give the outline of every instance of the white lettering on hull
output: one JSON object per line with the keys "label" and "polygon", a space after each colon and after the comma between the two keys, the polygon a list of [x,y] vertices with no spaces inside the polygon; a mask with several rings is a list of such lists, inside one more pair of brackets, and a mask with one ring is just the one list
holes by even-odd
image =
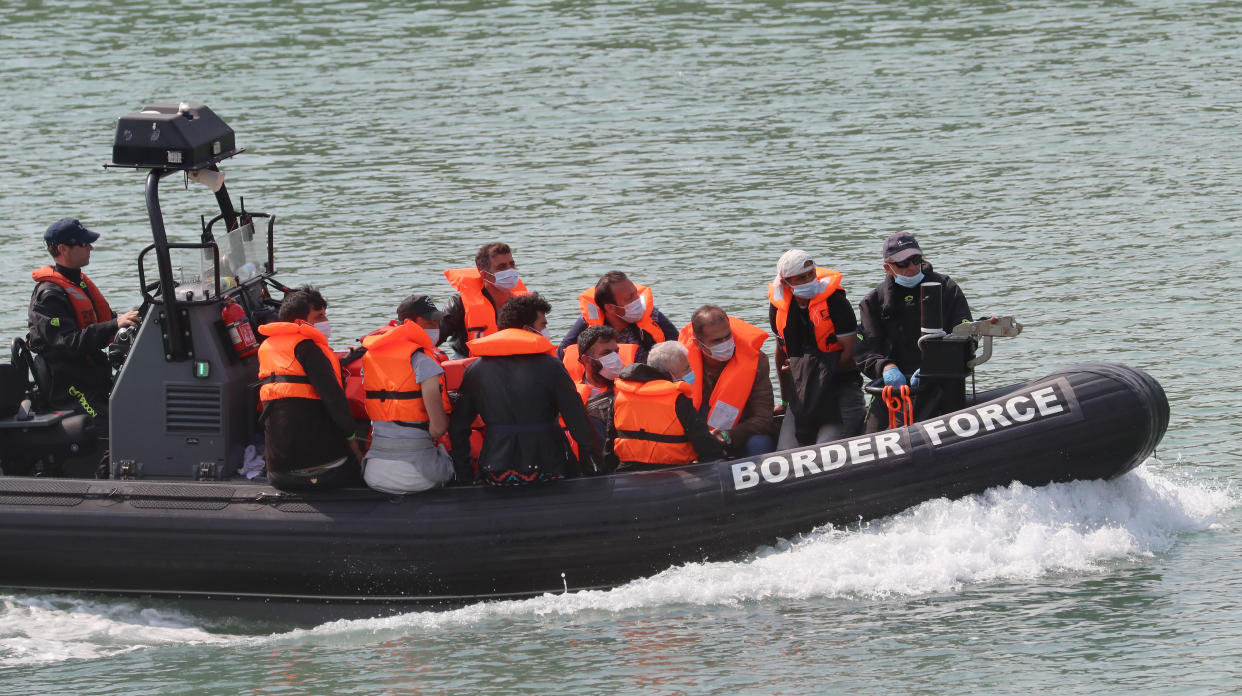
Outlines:
{"label": "white lettering on hull", "polygon": [[[823,474],[850,465],[878,462],[905,455],[910,451],[909,434],[912,428],[902,428],[832,443],[804,448],[785,453],[771,454],[758,461],[734,462],[731,467],[735,491],[740,491],[764,484],[775,484]],[[1050,384],[1030,391],[1010,395],[993,402],[913,426],[919,428],[933,447],[976,437],[980,435],[1059,415],[1077,412],[1076,399],[1067,380],[1057,379]]]}

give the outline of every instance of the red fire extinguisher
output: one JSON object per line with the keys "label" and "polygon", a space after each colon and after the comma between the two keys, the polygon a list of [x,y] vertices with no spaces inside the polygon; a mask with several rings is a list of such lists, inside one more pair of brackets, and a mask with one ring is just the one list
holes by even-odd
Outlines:
{"label": "red fire extinguisher", "polygon": [[225,301],[222,313],[222,318],[226,325],[234,350],[238,357],[244,358],[257,352],[258,343],[244,309],[231,298]]}

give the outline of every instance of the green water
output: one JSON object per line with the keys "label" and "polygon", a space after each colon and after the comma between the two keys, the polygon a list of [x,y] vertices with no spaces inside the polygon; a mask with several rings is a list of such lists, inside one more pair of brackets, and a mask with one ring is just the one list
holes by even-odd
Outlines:
{"label": "green water", "polygon": [[[150,241],[138,173],[106,170],[115,117],[156,101],[203,101],[232,124],[246,153],[225,164],[230,190],[254,208],[276,213],[280,279],[321,285],[337,337],[359,336],[382,323],[411,291],[448,298],[441,269],[468,264],[481,242],[508,241],[527,285],[551,299],[554,335],[570,327],[577,293],[614,267],[653,287],[659,307],[679,325],[708,301],[757,324],[766,321],[766,284],[782,251],[799,246],[842,273],[855,302],[880,279],[879,243],[894,230],[915,232],[932,262],[963,285],[977,314],[1015,314],[1027,327],[980,371],[980,388],[1090,360],[1118,361],[1152,372],[1168,391],[1173,422],[1156,459],[1117,482],[1006,490],[954,503],[939,501],[860,529],[825,530],[735,563],[685,566],[617,590],[289,630],[257,619],[190,612],[171,604],[0,596],[0,687],[7,693],[781,693],[1230,693],[1242,691],[1238,486],[1240,471],[1236,277],[1242,272],[1239,184],[1242,151],[1239,17],[1233,3],[1103,2],[622,2],[0,2],[0,271],[0,336],[23,334],[30,270],[46,262],[38,235],[51,220],[74,215],[103,233],[89,270],[116,307],[137,305],[134,257]],[[169,182],[161,190],[170,236],[189,242],[212,199]]]}

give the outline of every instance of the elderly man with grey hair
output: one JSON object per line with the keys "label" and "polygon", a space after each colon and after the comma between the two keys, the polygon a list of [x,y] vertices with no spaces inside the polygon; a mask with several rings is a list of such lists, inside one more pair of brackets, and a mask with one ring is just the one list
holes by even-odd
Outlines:
{"label": "elderly man with grey hair", "polygon": [[712,435],[705,421],[693,406],[691,384],[694,378],[686,347],[673,340],[653,345],[645,363],[634,363],[624,368],[614,383],[615,391],[612,450],[621,463],[617,470],[654,470],[666,467],[719,459],[723,456],[721,443]]}

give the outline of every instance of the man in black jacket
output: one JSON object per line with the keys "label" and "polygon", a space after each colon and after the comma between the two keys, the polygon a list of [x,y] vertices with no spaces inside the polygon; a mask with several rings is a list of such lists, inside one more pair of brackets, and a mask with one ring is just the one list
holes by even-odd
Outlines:
{"label": "man in black jacket", "polygon": [[259,333],[267,337],[259,348],[260,398],[264,406],[265,454],[269,483],[283,490],[326,489],[361,484],[361,453],[356,441],[355,425],[344,389],[339,360],[326,342],[330,327],[326,312],[327,303],[318,290],[309,285],[285,294],[280,307],[279,321],[259,326]]}
{"label": "man in black jacket", "polygon": [[[922,355],[917,343],[921,334],[921,313],[920,288],[924,282],[936,282],[942,285],[942,314],[945,330],[972,319],[966,296],[950,277],[934,272],[915,239],[910,233],[895,233],[886,239],[883,249],[883,261],[886,277],[860,303],[861,329],[860,343],[856,358],[860,369],[872,379],[883,378],[885,385],[899,387],[906,384],[917,385],[916,373],[922,364]],[[880,399],[873,398],[868,410],[866,432],[874,432],[888,428],[887,409]],[[935,412],[935,394],[925,393],[915,399],[915,420],[921,420]]]}
{"label": "man in black jacket", "polygon": [[479,460],[478,478],[494,486],[515,486],[553,480],[580,473],[579,462],[570,449],[558,419],[562,417],[581,454],[581,469],[594,474],[598,469],[600,446],[581,400],[568,373],[554,354],[555,348],[543,334],[550,305],[537,294],[514,296],[503,306],[498,317],[498,332],[467,342],[471,355],[480,357],[466,369],[451,416],[449,430],[457,482],[472,483],[476,477],[470,462],[469,435],[476,416],[481,416],[486,428]]}
{"label": "man in black jacket", "polygon": [[55,265],[42,267],[32,274],[36,282],[28,311],[29,347],[46,361],[52,378],[50,405],[55,408],[77,409],[99,419],[106,413],[112,382],[111,370],[104,350],[120,328],[138,325],[139,317],[136,309],[117,316],[82,269],[89,264],[94,242],[99,239],[99,234],[85,228],[78,220],[66,218],[53,223],[44,233],[44,241]]}

